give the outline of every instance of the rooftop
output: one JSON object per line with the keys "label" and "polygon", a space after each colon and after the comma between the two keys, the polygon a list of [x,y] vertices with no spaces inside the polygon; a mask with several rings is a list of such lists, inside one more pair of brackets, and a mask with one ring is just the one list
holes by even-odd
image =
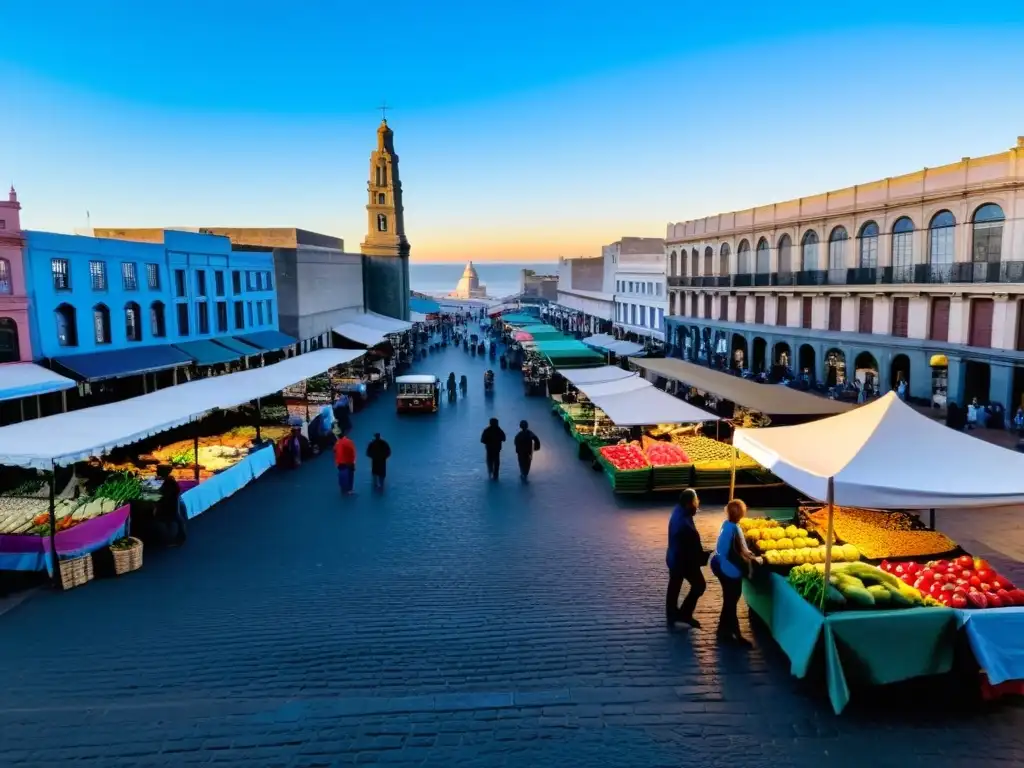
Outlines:
{"label": "rooftop", "polygon": [[233,245],[273,248],[294,248],[304,245],[344,250],[344,243],[343,239],[298,228],[278,227],[252,228],[226,227],[168,227],[164,228],[94,228],[93,235],[99,237],[146,242],[162,243],[164,239],[164,231],[168,230],[220,235],[228,237]]}

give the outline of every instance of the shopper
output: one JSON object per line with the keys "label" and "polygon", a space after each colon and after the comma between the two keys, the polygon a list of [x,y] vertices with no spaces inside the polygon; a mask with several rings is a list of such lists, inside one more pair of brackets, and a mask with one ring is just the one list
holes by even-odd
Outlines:
{"label": "shopper", "polygon": [[532,461],[533,453],[541,448],[540,442],[536,435],[529,429],[527,420],[520,421],[520,430],[517,434],[514,440],[514,445],[520,470],[520,476],[523,481],[527,480],[530,470]]}
{"label": "shopper", "polygon": [[380,433],[375,433],[374,438],[367,448],[366,455],[371,461],[371,471],[374,489],[383,491],[386,474],[386,464],[391,455],[391,450],[389,444],[381,437]]}
{"label": "shopper", "polygon": [[339,392],[336,400],[333,406],[333,411],[339,434],[344,435],[348,433],[351,429],[351,411],[350,398],[343,392]]}
{"label": "shopper", "polygon": [[[707,563],[708,555],[703,549],[693,518],[699,509],[699,499],[694,489],[688,488],[681,492],[679,502],[672,512],[669,523],[666,562],[669,572],[669,580],[666,598],[666,620],[670,625],[681,622],[698,629],[701,623],[693,616],[698,600],[706,590],[706,582],[701,569]],[[677,604],[684,580],[689,582],[690,588],[681,606]]]}
{"label": "shopper", "polygon": [[335,445],[334,450],[335,463],[338,471],[338,478],[339,486],[343,495],[350,495],[353,490],[355,465],[356,461],[356,450],[353,442],[347,435],[343,435]]}
{"label": "shopper", "polygon": [[742,592],[742,578],[753,576],[753,563],[762,564],[762,559],[754,555],[748,548],[739,523],[746,513],[746,505],[742,500],[734,499],[726,505],[727,518],[723,523],[718,536],[715,552],[711,559],[711,569],[721,584],[723,596],[721,612],[716,636],[720,642],[730,642],[750,647],[751,643],[741,635],[737,612],[738,605]]}
{"label": "shopper", "polygon": [[480,442],[485,446],[487,470],[489,475],[492,479],[498,479],[500,464],[500,454],[503,444],[506,440],[506,435],[500,427],[498,418],[491,418],[488,426],[483,431]]}
{"label": "shopper", "polygon": [[176,547],[182,545],[187,540],[186,513],[182,508],[180,487],[177,481],[173,476],[171,465],[160,465],[157,469],[157,476],[163,480],[159,490],[159,499],[156,507],[155,522],[162,541],[167,546]]}

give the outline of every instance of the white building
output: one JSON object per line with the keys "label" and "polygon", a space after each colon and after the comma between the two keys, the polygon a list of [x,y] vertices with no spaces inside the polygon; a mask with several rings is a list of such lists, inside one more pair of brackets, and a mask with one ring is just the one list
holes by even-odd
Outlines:
{"label": "white building", "polygon": [[454,292],[448,295],[451,298],[466,299],[482,299],[487,297],[486,285],[480,285],[478,274],[472,262],[468,262]]}
{"label": "white building", "polygon": [[603,255],[599,257],[573,258],[560,258],[558,269],[557,303],[560,308],[583,316],[582,330],[596,334],[600,322],[609,322],[613,320],[615,312],[615,297],[614,293],[616,265],[611,258]]}
{"label": "white building", "polygon": [[874,382],[881,393],[906,382],[911,396],[922,401],[968,403],[974,398],[999,404],[1012,413],[1024,399],[1024,177],[1024,136],[1008,151],[800,198],[668,225],[666,245],[671,289],[670,343],[677,355],[716,363],[719,355],[756,372],[783,365],[830,385],[853,377]]}
{"label": "white building", "polygon": [[614,326],[624,334],[632,334],[661,341],[665,340],[665,317],[668,313],[665,241],[659,238],[624,237],[619,241],[603,247],[603,257],[615,265],[614,278]]}

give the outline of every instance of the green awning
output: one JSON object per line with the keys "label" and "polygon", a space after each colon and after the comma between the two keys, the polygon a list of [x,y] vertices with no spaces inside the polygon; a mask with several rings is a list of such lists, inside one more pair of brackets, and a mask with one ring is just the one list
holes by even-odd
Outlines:
{"label": "green awning", "polygon": [[536,324],[539,319],[535,316],[520,314],[501,315],[500,320],[505,323],[512,325],[521,325]]}
{"label": "green awning", "polygon": [[213,365],[237,361],[241,357],[239,353],[217,343],[213,340],[203,339],[186,342],[181,342],[173,345],[189,357],[198,365]]}

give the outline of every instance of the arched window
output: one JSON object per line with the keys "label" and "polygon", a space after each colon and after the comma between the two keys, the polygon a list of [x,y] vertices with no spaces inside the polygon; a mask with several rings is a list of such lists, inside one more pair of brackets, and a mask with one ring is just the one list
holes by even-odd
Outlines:
{"label": "arched window", "polygon": [[719,275],[723,277],[728,277],[730,274],[730,258],[731,250],[728,243],[723,243],[720,250],[719,263]]}
{"label": "arched window", "polygon": [[78,345],[76,319],[76,311],[74,307],[66,303],[58,306],[55,312],[55,317],[56,333],[59,345],[67,347],[74,347]]}
{"label": "arched window", "polygon": [[744,275],[751,273],[750,254],[750,243],[745,239],[739,243],[737,254],[737,274]]}
{"label": "arched window", "polygon": [[93,309],[94,335],[94,339],[97,344],[109,344],[111,340],[110,314],[109,309],[105,304],[97,304]]}
{"label": "arched window", "polygon": [[386,203],[386,197],[385,193],[378,193],[377,198],[377,200],[378,204],[383,205]]}
{"label": "arched window", "polygon": [[859,236],[858,266],[862,269],[877,269],[878,253],[879,229],[877,223],[870,221],[862,225]]}
{"label": "arched window", "polygon": [[828,261],[829,281],[834,284],[840,284],[845,282],[846,258],[846,249],[848,238],[847,230],[841,226],[837,226],[832,231],[829,237],[829,257]]}
{"label": "arched window", "polygon": [[713,250],[711,246],[706,246],[704,253],[703,275],[709,276],[714,273],[713,254]]}
{"label": "arched window", "polygon": [[673,250],[670,254],[669,259],[669,266],[670,276],[674,276],[678,273],[675,272],[677,267],[676,260],[677,253]]}
{"label": "arched window", "polygon": [[818,270],[819,262],[819,240],[815,230],[808,230],[802,238],[802,265],[801,267],[803,271],[814,271]]}
{"label": "arched window", "polygon": [[976,263],[997,263],[1001,261],[1001,248],[1005,217],[1003,210],[999,205],[990,203],[981,206],[975,211],[972,224],[972,261]]}
{"label": "arched window", "polygon": [[165,315],[165,306],[163,302],[159,301],[154,301],[151,305],[150,311],[151,335],[156,338],[162,338],[166,336]]}
{"label": "arched window", "polygon": [[758,274],[766,274],[770,272],[770,247],[767,240],[762,237],[758,243],[755,257],[756,265],[755,269]]}
{"label": "arched window", "polygon": [[699,275],[699,256],[697,248],[693,248],[691,254],[691,260],[690,269],[691,275],[695,277]]}
{"label": "arched window", "polygon": [[127,341],[142,341],[141,313],[141,308],[136,302],[128,302],[125,307],[125,331]]}
{"label": "arched window", "polygon": [[686,276],[688,273],[688,262],[687,253],[685,249],[681,249],[679,257],[679,274],[682,276]]}
{"label": "arched window", "polygon": [[778,244],[778,271],[781,273],[790,273],[792,270],[792,242],[790,236],[787,234],[782,236]]}
{"label": "arched window", "polygon": [[915,228],[911,219],[907,217],[901,217],[895,222],[892,232],[892,255],[893,283],[912,282],[912,275],[914,259],[913,254],[913,235]]}
{"label": "arched window", "polygon": [[9,260],[5,259],[0,259],[0,294],[5,295],[10,295],[13,291],[12,279]]}
{"label": "arched window", "polygon": [[931,269],[930,281],[935,282],[949,282],[952,266],[955,256],[955,235],[956,219],[950,211],[941,211],[932,217],[929,227],[929,262]]}
{"label": "arched window", "polygon": [[387,220],[387,216],[384,214],[378,214],[377,219],[377,228],[379,232],[388,232]]}
{"label": "arched window", "polygon": [[0,317],[0,363],[8,363],[20,361],[20,348],[17,322],[14,319],[6,317]]}

